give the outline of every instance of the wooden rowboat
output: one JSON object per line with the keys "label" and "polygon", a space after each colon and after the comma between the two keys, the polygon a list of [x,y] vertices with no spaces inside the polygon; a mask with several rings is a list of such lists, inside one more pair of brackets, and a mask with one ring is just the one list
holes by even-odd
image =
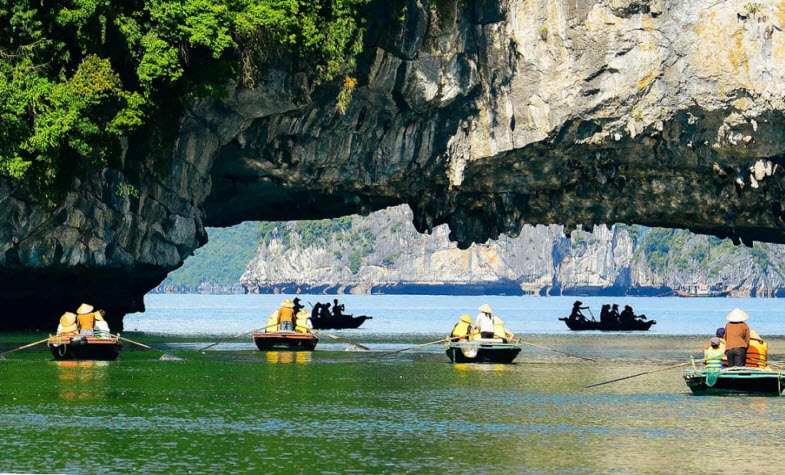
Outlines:
{"label": "wooden rowboat", "polygon": [[683,375],[686,383],[694,395],[733,395],[744,394],[764,396],[780,396],[785,386],[785,373],[768,369],[745,367],[732,367],[713,372],[702,369],[689,368]]}
{"label": "wooden rowboat", "polygon": [[510,343],[504,343],[500,340],[474,340],[472,341],[463,341],[448,343],[446,346],[446,353],[452,363],[492,363],[511,364],[523,348],[520,344]]}
{"label": "wooden rowboat", "polygon": [[47,344],[55,360],[95,360],[112,361],[117,359],[122,349],[123,345],[116,336],[106,337],[100,337],[81,335],[75,335],[73,336],[51,336]]}
{"label": "wooden rowboat", "polygon": [[319,317],[311,319],[312,323],[314,329],[354,329],[358,328],[367,320],[372,319],[372,317],[363,315],[361,316],[343,315],[337,318],[333,317],[327,318]]}
{"label": "wooden rowboat", "polygon": [[598,321],[586,320],[571,320],[567,317],[558,319],[564,321],[570,330],[575,331],[648,331],[652,325],[656,324],[655,320],[636,320],[633,322],[623,323],[612,323],[608,322],[604,323]]}
{"label": "wooden rowboat", "polygon": [[255,332],[253,335],[254,342],[260,351],[283,350],[306,351],[313,351],[319,340],[315,335],[292,332]]}

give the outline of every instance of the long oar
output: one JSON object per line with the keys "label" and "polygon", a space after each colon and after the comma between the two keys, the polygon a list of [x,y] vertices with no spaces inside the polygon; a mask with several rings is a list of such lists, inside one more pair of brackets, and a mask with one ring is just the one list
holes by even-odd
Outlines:
{"label": "long oar", "polygon": [[338,341],[342,341],[351,345],[363,351],[370,351],[370,349],[363,345],[346,338],[336,336],[329,333],[324,332],[320,332],[312,331],[316,336],[324,335],[330,338]]}
{"label": "long oar", "polygon": [[5,359],[5,355],[15,352],[30,348],[41,344],[46,342],[50,339],[48,338],[28,344],[0,353],[0,359]]}
{"label": "long oar", "polygon": [[422,344],[415,345],[410,347],[393,351],[382,353],[378,356],[386,356],[401,353],[413,349],[420,348],[441,343],[445,343],[454,340],[462,338],[460,337],[448,337],[442,339]]}
{"label": "long oar", "polygon": [[674,369],[692,364],[688,362],[663,368],[643,372],[627,376],[585,386],[583,389],[586,389],[600,386],[626,380],[645,375],[659,372]]}
{"label": "long oar", "polygon": [[184,359],[182,358],[159,349],[157,350],[154,348],[139,342],[123,337],[119,335],[114,335],[120,340],[127,342],[140,347],[146,350],[151,351],[160,351],[163,353],[159,359],[161,360],[178,361]]}
{"label": "long oar", "polygon": [[551,347],[539,345],[523,341],[522,340],[517,341],[521,344],[530,346],[541,349],[558,353],[574,358],[594,362],[597,360],[588,357],[584,357],[559,350]]}
{"label": "long oar", "polygon": [[[232,336],[230,339],[236,339],[258,331],[265,331],[269,328],[276,327],[278,326],[277,322],[276,324],[269,325],[263,328],[259,329],[255,329]],[[217,345],[223,342],[217,341],[195,351],[202,352]]]}

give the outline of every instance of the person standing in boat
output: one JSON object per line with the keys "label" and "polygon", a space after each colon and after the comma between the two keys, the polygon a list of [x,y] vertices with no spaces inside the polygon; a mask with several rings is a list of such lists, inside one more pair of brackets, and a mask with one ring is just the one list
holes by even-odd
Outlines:
{"label": "person standing in boat", "polygon": [[92,336],[94,332],[95,316],[93,306],[85,303],[82,303],[76,311],[80,335]]}
{"label": "person standing in boat", "polygon": [[588,306],[584,307],[581,301],[575,301],[570,315],[568,320],[575,321],[585,321],[588,319],[582,314],[582,310],[590,308]]}
{"label": "person standing in boat", "polygon": [[759,335],[755,330],[750,330],[749,335],[749,343],[746,354],[745,360],[746,366],[750,367],[767,368],[768,366],[767,360],[768,348],[767,344]]}
{"label": "person standing in boat", "polygon": [[294,307],[294,315],[298,315],[300,311],[304,308],[304,305],[300,304],[301,300],[300,299],[296,297],[293,301]]}
{"label": "person standing in boat", "polygon": [[481,338],[485,338],[490,339],[494,338],[493,310],[488,304],[483,304],[479,309],[479,314],[477,315],[475,325],[479,330]]}
{"label": "person standing in boat", "polygon": [[750,341],[750,331],[749,327],[745,322],[749,319],[749,315],[739,308],[735,308],[726,315],[727,323],[725,327],[726,350],[726,354],[728,361],[728,367],[741,366],[745,366],[747,349]]}

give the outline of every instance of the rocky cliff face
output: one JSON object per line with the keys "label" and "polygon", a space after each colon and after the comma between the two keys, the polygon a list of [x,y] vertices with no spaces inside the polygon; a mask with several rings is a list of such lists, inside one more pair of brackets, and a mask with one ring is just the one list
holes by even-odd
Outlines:
{"label": "rocky cliff face", "polygon": [[[785,241],[782,204],[785,92],[785,4],[779,2],[684,0],[592,0],[572,2],[498,0],[374,2],[368,9],[368,35],[352,100],[345,115],[336,110],[336,85],[311,86],[299,76],[269,68],[251,90],[228,85],[227,96],[195,104],[180,120],[178,137],[166,159],[154,158],[146,144],[129,143],[121,166],[75,180],[62,205],[53,210],[36,203],[26,192],[3,186],[0,216],[0,297],[11,315],[26,315],[0,321],[4,327],[48,326],[61,309],[88,299],[109,310],[116,324],[123,313],[143,308],[142,296],[205,241],[204,225],[224,226],[247,220],[283,220],[337,216],[408,203],[419,232],[449,223],[450,237],[463,247],[508,233],[516,235],[524,223],[574,226],[619,222],[685,228],[739,240]],[[138,184],[138,197],[121,192],[126,179]]]}
{"label": "rocky cliff face", "polygon": [[461,250],[450,240],[447,226],[439,226],[429,235],[418,233],[411,224],[411,212],[404,206],[373,213],[367,217],[355,216],[338,221],[265,224],[257,255],[248,265],[241,281],[249,292],[364,293],[429,293],[574,295],[578,294],[653,295],[673,295],[675,290],[689,293],[724,292],[736,296],[777,296],[785,293],[785,245],[758,245],[753,249],[683,231],[620,225],[609,228],[599,224],[592,232],[576,231],[566,238],[562,226],[525,226],[517,238],[505,237]]}

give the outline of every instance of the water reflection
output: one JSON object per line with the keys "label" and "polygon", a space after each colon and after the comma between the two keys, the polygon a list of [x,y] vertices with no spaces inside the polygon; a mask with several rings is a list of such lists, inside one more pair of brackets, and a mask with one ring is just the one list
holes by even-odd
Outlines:
{"label": "water reflection", "polygon": [[104,383],[107,378],[109,362],[105,361],[55,361],[54,363],[57,368],[57,376],[59,384],[59,394],[60,398],[68,401],[105,399],[106,395],[106,387]]}
{"label": "water reflection", "polygon": [[266,362],[273,364],[304,364],[312,362],[312,352],[306,351],[300,351],[296,352],[288,351],[269,351],[265,353]]}
{"label": "water reflection", "polygon": [[460,363],[456,363],[451,366],[457,371],[461,373],[470,372],[500,372],[509,371],[513,367],[512,365],[498,364],[482,364]]}

